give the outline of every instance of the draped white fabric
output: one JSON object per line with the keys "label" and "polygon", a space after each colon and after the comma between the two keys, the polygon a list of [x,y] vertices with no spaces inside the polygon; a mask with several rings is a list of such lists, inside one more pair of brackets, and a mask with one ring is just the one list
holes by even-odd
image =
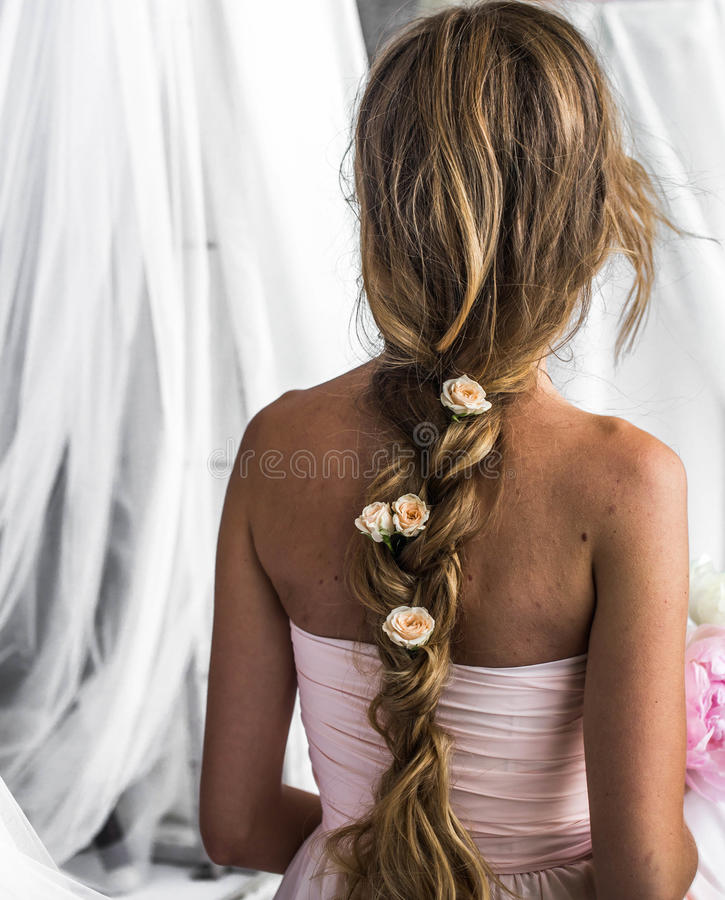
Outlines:
{"label": "draped white fabric", "polygon": [[58,868],[2,780],[0,778],[0,869],[2,873],[1,894],[4,900],[100,900],[102,895],[74,880]]}
{"label": "draped white fabric", "polygon": [[[157,764],[190,653],[208,576],[204,568],[189,566],[189,546],[211,553],[211,519],[208,501],[189,515],[199,481],[185,478],[186,458],[203,454],[204,419],[191,429],[185,371],[203,379],[207,362],[187,353],[187,319],[196,307],[203,272],[196,252],[183,273],[177,248],[182,235],[204,247],[198,145],[181,141],[175,132],[189,121],[189,108],[169,123],[175,139],[168,141],[160,125],[166,80],[183,88],[182,64],[154,52],[142,7],[62,3],[3,5],[0,37],[3,72],[0,219],[2,223],[3,454],[1,476],[3,551],[0,573],[3,705],[0,711],[0,770],[54,857],[62,862],[94,836],[123,791]],[[171,163],[182,174],[183,196],[169,203],[167,171]]]}
{"label": "draped white fabric", "polygon": [[5,0],[0,7],[0,442],[0,599],[0,773],[56,862],[64,862],[91,841],[115,809],[133,862],[145,864],[158,818],[173,802],[194,735],[184,735],[188,674],[206,663],[215,534],[221,495],[245,419],[288,387],[320,382],[355,363],[344,340],[355,291],[352,219],[338,182],[338,168],[347,144],[351,104],[367,64],[354,0],[318,0],[285,6],[218,0]]}

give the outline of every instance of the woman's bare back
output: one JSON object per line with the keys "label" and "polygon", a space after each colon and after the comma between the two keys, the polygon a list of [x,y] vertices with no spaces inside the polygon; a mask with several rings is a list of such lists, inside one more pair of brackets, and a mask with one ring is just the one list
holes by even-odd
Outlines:
{"label": "woman's bare back", "polygon": [[[587,786],[598,897],[679,900],[694,876],[698,855],[682,815],[686,744],[682,669],[688,594],[687,494],[685,469],[676,453],[654,437],[620,419],[581,412],[563,400],[543,373],[529,396],[520,396],[504,418],[508,450],[504,457],[505,494],[499,523],[492,532],[474,536],[463,549],[463,591],[452,653],[454,663],[508,668],[588,653],[582,712]],[[375,468],[370,459],[390,441],[379,415],[365,410],[364,391],[372,366],[364,365],[321,386],[287,393],[256,415],[248,425],[227,491],[217,551],[214,619],[202,788],[205,841],[217,857],[280,873],[321,818],[320,797],[279,783],[298,679],[287,617],[307,631],[329,637],[373,641],[360,601],[346,593],[343,576],[345,551],[350,539],[367,540],[353,528]],[[480,478],[481,503],[493,482]]]}
{"label": "woman's bare back", "polygon": [[[471,538],[464,550],[464,590],[452,652],[453,662],[483,666],[520,666],[586,653],[596,597],[592,550],[603,519],[615,511],[608,499],[608,482],[616,480],[615,468],[604,460],[616,434],[627,428],[655,441],[621,419],[584,413],[561,398],[542,368],[535,391],[518,398],[505,422],[509,447],[500,476],[506,479],[501,517],[492,531]],[[290,619],[305,630],[325,636],[372,642],[362,606],[345,591],[342,559],[375,464],[375,453],[388,446],[390,437],[380,416],[367,409],[362,397],[372,369],[369,363],[312,389],[287,393],[264,411],[264,430],[271,439],[254,441],[257,447],[270,448],[243,463],[262,472],[263,498],[254,505],[251,527],[257,554]],[[486,503],[491,478],[480,478],[481,503]]]}

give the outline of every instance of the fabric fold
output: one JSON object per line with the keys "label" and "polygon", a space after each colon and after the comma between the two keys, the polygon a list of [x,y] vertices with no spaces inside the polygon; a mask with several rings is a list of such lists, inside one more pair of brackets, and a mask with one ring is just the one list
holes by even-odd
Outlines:
{"label": "fabric fold", "polygon": [[[594,898],[588,801],[584,758],[582,713],[587,656],[583,655],[539,664],[499,669],[453,664],[438,707],[437,720],[455,738],[451,760],[451,803],[481,851],[507,887],[520,892],[523,897],[563,897]],[[389,764],[390,754],[382,739],[367,721],[367,706],[376,693],[381,669],[375,645],[315,635],[290,622],[299,687],[301,716],[308,739],[310,760],[322,803],[323,821],[298,850],[276,894],[276,900],[329,898],[336,892],[336,876],[330,872],[314,875],[322,861],[322,843],[327,832],[361,816],[371,805],[376,781]]]}

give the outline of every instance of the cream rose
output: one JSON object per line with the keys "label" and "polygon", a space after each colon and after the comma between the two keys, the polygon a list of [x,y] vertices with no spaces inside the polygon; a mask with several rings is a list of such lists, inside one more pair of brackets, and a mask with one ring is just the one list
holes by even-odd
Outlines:
{"label": "cream rose", "polygon": [[424,529],[430,514],[430,509],[424,501],[416,494],[409,493],[403,495],[393,502],[392,506],[393,512],[393,522],[396,531],[407,537],[414,537]]}
{"label": "cream rose", "polygon": [[394,525],[390,505],[381,501],[376,501],[364,507],[360,516],[355,519],[355,525],[361,532],[368,535],[377,543],[383,542],[384,538],[390,536],[394,531]]}
{"label": "cream rose", "polygon": [[440,399],[441,403],[452,411],[456,417],[481,414],[491,408],[491,402],[486,399],[486,394],[481,385],[464,374],[461,378],[450,379],[444,382]]}
{"label": "cream rose", "polygon": [[391,611],[382,625],[382,629],[392,642],[397,645],[408,648],[414,648],[420,646],[426,642],[434,630],[435,621],[424,607],[417,607],[399,606]]}

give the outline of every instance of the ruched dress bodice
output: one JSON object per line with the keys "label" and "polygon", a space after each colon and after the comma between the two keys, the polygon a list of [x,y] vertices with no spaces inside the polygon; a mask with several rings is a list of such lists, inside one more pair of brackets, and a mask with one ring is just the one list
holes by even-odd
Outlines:
{"label": "ruched dress bodice", "polygon": [[[454,738],[451,766],[451,804],[501,881],[524,898],[595,898],[583,744],[582,716],[586,655],[533,665],[509,668],[490,668],[453,664],[438,707],[437,720]],[[308,739],[311,764],[320,793],[323,815],[321,824],[302,845],[286,871],[275,900],[327,900],[336,895],[336,877],[330,873],[312,878],[319,861],[324,833],[360,816],[371,804],[376,779],[390,764],[390,752],[367,720],[368,705],[376,693],[381,666],[375,645],[314,635],[291,623],[302,719]]]}

